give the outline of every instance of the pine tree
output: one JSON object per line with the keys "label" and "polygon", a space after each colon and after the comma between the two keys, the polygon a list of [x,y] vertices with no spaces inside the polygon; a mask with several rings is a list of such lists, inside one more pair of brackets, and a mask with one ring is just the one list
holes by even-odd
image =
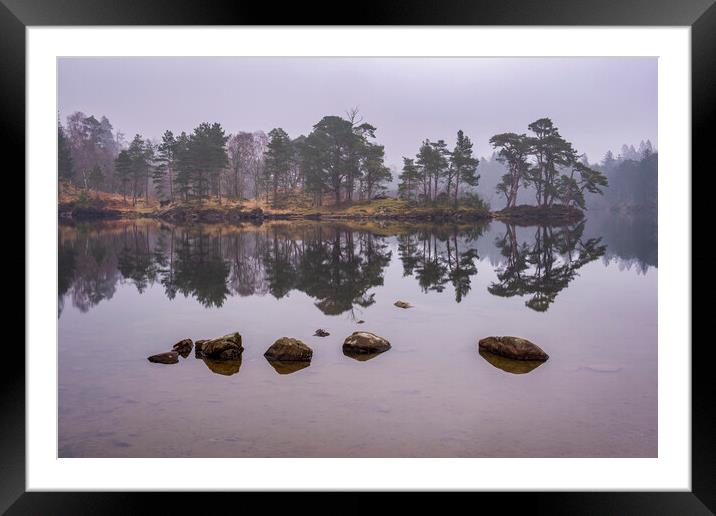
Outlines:
{"label": "pine tree", "polygon": [[276,203],[278,198],[278,190],[280,185],[285,185],[293,162],[294,150],[290,136],[281,128],[275,128],[269,132],[269,140],[268,147],[264,155],[265,160],[264,171],[264,180],[267,190],[271,189],[273,193],[273,202]]}
{"label": "pine tree", "polygon": [[415,163],[414,159],[403,157],[403,166],[401,174],[399,176],[400,183],[399,181],[398,191],[399,197],[408,201],[415,199],[416,195],[416,190],[419,184],[419,173],[418,168]]}
{"label": "pine tree", "polygon": [[450,155],[450,161],[451,167],[454,171],[455,189],[454,201],[456,206],[458,202],[460,182],[462,182],[470,186],[477,187],[480,176],[476,173],[479,162],[479,159],[473,157],[473,145],[469,137],[465,136],[462,130],[458,130],[455,148]]}
{"label": "pine tree", "polygon": [[496,149],[499,149],[496,159],[500,162],[506,164],[508,171],[501,179],[496,188],[497,192],[505,195],[508,208],[516,205],[519,189],[529,179],[530,168],[528,157],[530,148],[528,139],[525,134],[507,133],[502,133],[493,136],[490,140],[491,145]]}
{"label": "pine tree", "polygon": [[132,168],[132,162],[128,150],[121,150],[119,153],[114,163],[115,169],[115,175],[121,187],[124,201],[126,202],[127,186],[131,182]]}
{"label": "pine tree", "polygon": [[163,134],[161,143],[157,146],[157,160],[158,164],[155,169],[154,178],[155,188],[160,195],[165,194],[168,188],[169,198],[170,202],[174,200],[174,190],[173,192],[175,168],[177,142],[172,132],[168,130]]}

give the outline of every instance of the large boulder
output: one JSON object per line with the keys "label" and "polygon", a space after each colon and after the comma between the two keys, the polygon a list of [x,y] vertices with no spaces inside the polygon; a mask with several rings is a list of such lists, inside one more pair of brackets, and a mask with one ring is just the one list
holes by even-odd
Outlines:
{"label": "large boulder", "polygon": [[343,346],[344,353],[349,354],[367,354],[380,353],[386,351],[391,348],[391,344],[385,339],[369,332],[359,331],[360,332],[355,332],[345,339]]}
{"label": "large boulder", "polygon": [[540,347],[529,341],[518,337],[508,336],[491,336],[479,340],[479,349],[485,351],[501,356],[517,360],[529,360],[546,361],[549,357]]}
{"label": "large boulder", "polygon": [[286,337],[282,337],[275,341],[263,355],[270,361],[289,361],[306,362],[311,360],[313,352],[311,348],[301,341],[297,339]]}
{"label": "large boulder", "polygon": [[209,340],[199,340],[195,342],[196,356],[200,358],[207,357],[216,360],[235,360],[241,357],[243,350],[241,333],[236,332],[222,337]]}
{"label": "large boulder", "polygon": [[174,351],[170,351],[172,352],[167,352],[161,353],[148,357],[149,361],[154,363],[169,364],[174,364],[178,362],[178,358],[179,354]]}

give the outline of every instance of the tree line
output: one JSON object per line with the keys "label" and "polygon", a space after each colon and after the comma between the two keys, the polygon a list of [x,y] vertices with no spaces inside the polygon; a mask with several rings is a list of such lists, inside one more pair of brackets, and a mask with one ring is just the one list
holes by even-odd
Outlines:
{"label": "tree line", "polygon": [[428,139],[423,141],[415,158],[403,157],[403,166],[398,189],[400,196],[406,200],[435,201],[451,201],[457,204],[459,199],[461,184],[477,187],[480,177],[477,171],[479,160],[473,156],[473,143],[460,129],[457,133],[455,148],[451,151],[444,140],[432,142]]}
{"label": "tree line", "polygon": [[325,116],[314,126],[309,134],[291,138],[283,128],[274,128],[267,134],[261,131],[227,134],[219,123],[201,123],[189,133],[183,132],[176,135],[168,129],[159,141],[153,141],[138,134],[126,145],[120,133],[114,134],[110,122],[103,116],[99,122],[95,117],[78,112],[68,117],[67,126],[58,125],[58,170],[60,179],[87,188],[121,194],[136,204],[138,199],[152,196],[173,201],[229,197],[235,199],[262,198],[275,203],[286,199],[291,192],[300,191],[313,195],[314,203],[320,205],[327,196],[337,203],[368,199],[385,190],[385,183],[392,181],[392,174],[384,162],[385,154],[384,146],[375,141],[376,127],[363,121],[357,110],[352,109],[345,116]]}
{"label": "tree line", "polygon": [[[293,138],[281,127],[274,128],[267,134],[261,131],[228,134],[219,123],[201,123],[190,132],[174,133],[168,129],[157,142],[137,134],[128,144],[121,133],[115,133],[106,116],[100,119],[77,112],[68,117],[66,128],[58,123],[58,169],[60,179],[88,188],[121,194],[136,204],[139,198],[153,196],[169,201],[213,198],[262,199],[275,204],[286,200],[292,192],[304,192],[312,196],[313,203],[320,206],[327,198],[336,204],[374,198],[385,191],[393,176],[385,161],[385,148],[376,141],[376,127],[364,121],[355,108],[343,116],[326,116],[313,126],[311,133]],[[515,207],[520,189],[534,191],[537,205],[545,207],[558,203],[585,208],[585,194],[601,193],[608,184],[607,177],[588,163],[560,133],[549,118],[542,118],[528,125],[529,134],[499,133],[489,139],[498,159],[507,169],[495,188],[505,199],[507,207]],[[480,180],[478,169],[480,161],[473,153],[473,142],[459,129],[454,147],[450,149],[444,140],[424,140],[413,158],[403,157],[403,166],[399,176],[398,195],[407,201],[458,204],[460,199],[472,195]]]}

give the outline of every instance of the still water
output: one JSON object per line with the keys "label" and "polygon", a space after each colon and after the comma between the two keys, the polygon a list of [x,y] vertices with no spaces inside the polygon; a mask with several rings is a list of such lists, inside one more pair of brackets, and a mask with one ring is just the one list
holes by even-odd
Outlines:
{"label": "still water", "polygon": [[[333,224],[313,222],[269,223],[258,226],[175,226],[149,221],[84,224],[59,227],[59,457],[653,457],[657,455],[657,250],[655,222],[594,212],[585,223],[562,227],[517,227],[498,222],[482,225]],[[221,368],[190,355],[173,366],[149,363],[146,356],[169,350],[181,338],[203,339],[240,331],[245,349],[241,363]],[[490,335],[516,335],[537,343],[551,358],[531,371],[510,361],[488,360],[477,352],[477,340]],[[275,370],[262,354],[281,336],[298,337],[315,350],[310,366],[293,372]],[[393,349],[361,362],[342,353],[343,339],[361,329],[389,339]],[[399,298],[414,305],[409,310],[392,306]],[[312,336],[319,327],[331,333],[326,338]]]}

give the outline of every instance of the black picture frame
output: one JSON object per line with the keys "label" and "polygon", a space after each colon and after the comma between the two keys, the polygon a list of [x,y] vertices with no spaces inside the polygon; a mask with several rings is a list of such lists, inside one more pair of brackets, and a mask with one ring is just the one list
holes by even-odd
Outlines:
{"label": "black picture frame", "polygon": [[[203,2],[196,0],[63,0],[0,0],[0,147],[4,156],[14,158],[12,169],[25,170],[25,30],[26,26],[147,25],[344,25],[346,20],[356,25],[522,25],[691,26],[692,53],[692,179],[713,174],[711,132],[716,120],[716,0],[545,0],[541,2],[520,0],[464,1],[456,0],[400,2],[396,0],[363,2],[349,17],[334,5],[295,3],[283,5],[240,0]],[[691,492],[489,493],[468,494],[504,504],[509,498],[509,508],[560,514],[712,514],[716,509],[716,460],[713,443],[715,432],[710,366],[713,362],[713,343],[696,338],[710,304],[706,301],[699,302],[696,292],[708,293],[713,285],[710,273],[714,262],[704,241],[697,247],[692,245],[692,274],[698,273],[698,282],[692,282],[692,488]],[[12,359],[3,358],[0,397],[0,511],[9,514],[119,514],[148,512],[155,502],[166,512],[189,510],[188,496],[211,497],[212,504],[236,503],[228,496],[241,496],[253,501],[255,494],[181,493],[25,493],[25,357],[14,349]],[[705,235],[707,188],[694,188],[692,199],[692,236]],[[305,495],[292,493],[293,505]],[[415,494],[413,500],[422,504],[423,494]],[[369,509],[370,500],[355,505]],[[688,171],[663,171],[682,174],[687,178]],[[18,187],[24,189],[24,180]]]}

